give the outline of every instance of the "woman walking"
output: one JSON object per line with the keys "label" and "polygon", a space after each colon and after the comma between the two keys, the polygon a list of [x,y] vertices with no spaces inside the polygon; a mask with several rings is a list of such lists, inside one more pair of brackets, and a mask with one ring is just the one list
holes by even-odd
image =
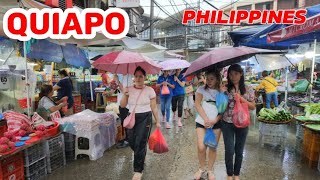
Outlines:
{"label": "woman walking", "polygon": [[[196,120],[197,145],[198,149],[199,170],[194,174],[194,179],[198,180],[202,178],[206,175],[205,172],[205,167],[207,147],[204,143],[204,138],[206,133],[206,129],[209,128],[214,132],[216,137],[216,141],[219,142],[220,137],[221,133],[221,123],[222,115],[218,115],[217,109],[215,106],[215,100],[216,96],[219,92],[220,85],[221,81],[220,72],[206,72],[207,80],[205,86],[201,86],[197,89],[195,97],[196,101],[195,102],[195,107],[198,113]],[[208,173],[207,175],[209,180],[214,180],[215,178],[213,171],[213,168],[216,157],[216,148],[209,148],[208,159]],[[207,113],[211,113],[215,114],[215,118],[210,120]]]}
{"label": "woman walking", "polygon": [[66,70],[64,69],[62,69],[58,71],[58,73],[60,77],[60,81],[53,87],[54,91],[57,90],[58,94],[57,95],[58,100],[61,100],[64,96],[68,97],[67,101],[68,105],[68,109],[67,112],[63,113],[66,115],[72,115],[73,113],[73,108],[74,100],[72,95],[73,87],[72,82]]}
{"label": "woman walking", "polygon": [[[166,122],[166,128],[168,129],[172,128],[171,127],[169,123],[170,118],[170,114],[171,108],[170,110],[172,98],[173,92],[172,92],[175,87],[174,85],[174,81],[172,77],[173,76],[169,76],[169,72],[168,70],[164,70],[162,75],[158,78],[157,83],[157,87],[160,87],[160,98],[161,112],[163,117],[162,121],[165,122]],[[168,92],[164,92],[167,94],[163,94],[163,88],[167,88]]]}
{"label": "woman walking", "polygon": [[[244,74],[243,70],[240,65],[234,64],[229,67],[228,72],[227,81],[228,79],[227,89],[228,99],[228,106],[223,118],[222,125],[222,129],[225,146],[225,161],[227,172],[228,178],[226,179],[231,180],[235,177],[235,180],[239,180],[241,165],[242,165],[243,153],[245,143],[248,132],[248,127],[244,128],[238,128],[233,124],[232,117],[235,104],[235,98],[240,96],[241,103],[247,103],[249,110],[255,110],[255,94],[254,90],[250,87],[245,85],[244,78]],[[235,153],[235,161],[233,157]]]}
{"label": "woman walking", "polygon": [[134,169],[134,175],[132,180],[141,180],[144,167],[144,163],[147,150],[147,144],[152,126],[152,113],[155,118],[157,127],[160,127],[160,122],[158,116],[158,114],[155,91],[150,87],[144,85],[144,81],[146,80],[146,71],[139,66],[136,69],[134,73],[134,85],[124,90],[124,94],[120,104],[121,108],[125,108],[128,104],[129,113],[135,112],[135,126],[131,129],[127,129],[128,140],[130,146],[134,152],[134,161],[133,165]]}
{"label": "woman walking", "polygon": [[173,89],[172,106],[172,110],[174,114],[173,119],[174,121],[176,118],[176,112],[178,108],[178,126],[182,128],[182,124],[181,120],[183,113],[183,105],[185,96],[185,92],[184,88],[185,84],[185,77],[181,73],[181,69],[176,69],[176,73],[173,75],[174,83],[175,88]]}

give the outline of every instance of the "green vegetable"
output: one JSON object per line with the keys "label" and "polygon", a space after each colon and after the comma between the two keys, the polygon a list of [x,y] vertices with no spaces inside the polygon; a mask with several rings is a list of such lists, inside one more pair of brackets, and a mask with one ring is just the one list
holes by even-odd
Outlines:
{"label": "green vegetable", "polygon": [[262,119],[272,121],[277,121],[281,122],[282,121],[286,121],[292,119],[293,115],[292,117],[291,113],[287,112],[284,110],[282,110],[278,112],[277,111],[276,109],[270,109],[262,108],[259,113],[259,117]]}
{"label": "green vegetable", "polygon": [[305,108],[306,116],[307,117],[308,117],[313,114],[320,114],[320,103],[316,103],[318,104],[313,104],[309,106],[308,104]]}

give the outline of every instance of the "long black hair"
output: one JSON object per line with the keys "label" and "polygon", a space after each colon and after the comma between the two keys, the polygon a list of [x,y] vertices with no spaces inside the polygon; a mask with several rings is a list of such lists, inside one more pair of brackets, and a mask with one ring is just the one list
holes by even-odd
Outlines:
{"label": "long black hair", "polygon": [[145,77],[146,75],[146,71],[140,66],[139,66],[135,69],[134,74],[135,76],[136,72],[140,71]]}
{"label": "long black hair", "polygon": [[71,84],[72,89],[73,91],[73,83],[68,73],[65,69],[60,69],[58,72],[58,74],[64,76],[64,77],[68,77]]}
{"label": "long black hair", "polygon": [[231,71],[233,71],[241,73],[242,75],[240,79],[239,85],[239,89],[242,96],[243,95],[246,93],[246,90],[244,76],[244,72],[240,65],[238,64],[234,64],[230,66],[228,70],[227,81],[228,79],[227,89],[228,87],[228,92],[230,93],[235,87],[229,76],[230,76]]}
{"label": "long black hair", "polygon": [[53,89],[52,85],[45,84],[41,86],[41,91],[40,89],[39,97],[40,99],[45,96],[46,96],[47,98],[50,93],[51,91],[52,93]]}

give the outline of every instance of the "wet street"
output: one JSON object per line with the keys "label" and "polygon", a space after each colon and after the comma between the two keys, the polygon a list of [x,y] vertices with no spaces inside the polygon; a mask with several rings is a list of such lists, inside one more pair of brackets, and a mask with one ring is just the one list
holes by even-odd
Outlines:
{"label": "wet street", "polygon": [[[309,168],[306,163],[302,160],[301,155],[295,151],[295,143],[296,138],[294,132],[294,125],[290,126],[289,131],[284,150],[279,147],[267,145],[263,147],[259,147],[259,141],[258,122],[254,125],[252,122],[247,140],[244,153],[244,157],[240,179],[249,180],[320,180],[320,172],[315,168]],[[169,145],[169,152],[161,155],[148,151],[146,159],[146,164],[143,179],[146,180],[189,180],[193,179],[193,175],[198,169],[197,151],[196,142],[195,124],[193,119],[189,118],[185,123],[183,128],[178,128],[175,124],[172,129],[167,130],[162,125],[162,131]],[[52,180],[69,180],[73,179],[82,180],[128,180],[132,178],[133,172],[132,163],[133,155],[130,148],[120,149],[113,147],[105,152],[103,157],[95,161],[91,161],[85,158],[74,161],[70,163],[49,175],[45,178]],[[214,171],[217,180],[226,179],[226,173],[224,161],[224,148],[223,139],[221,135],[218,150],[218,155]]]}

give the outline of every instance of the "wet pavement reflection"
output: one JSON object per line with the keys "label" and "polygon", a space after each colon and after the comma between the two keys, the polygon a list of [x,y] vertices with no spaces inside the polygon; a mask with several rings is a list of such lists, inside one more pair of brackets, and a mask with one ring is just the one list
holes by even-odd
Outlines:
{"label": "wet pavement reflection", "polygon": [[[245,148],[241,175],[241,179],[248,180],[320,180],[320,172],[315,168],[309,168],[303,160],[301,155],[295,151],[295,144],[296,138],[294,132],[295,125],[291,125],[286,142],[285,147],[265,145],[264,147],[259,147],[259,140],[258,123],[250,127],[250,129]],[[193,175],[198,169],[195,126],[194,119],[190,118],[184,121],[184,126],[180,129],[174,122],[171,129],[165,129],[165,124],[162,122],[162,131],[169,145],[169,152],[161,155],[148,151],[145,164],[144,180],[189,180],[193,179]],[[73,179],[82,180],[128,180],[132,178],[133,172],[132,163],[133,155],[130,148],[120,149],[113,147],[105,152],[103,157],[95,161],[91,161],[86,158],[77,160],[70,163],[49,175],[45,179],[56,180],[60,180],[64,179],[69,180]],[[224,150],[223,137],[221,136],[218,149],[218,153],[214,171],[217,180],[226,179],[226,173],[224,161]]]}

